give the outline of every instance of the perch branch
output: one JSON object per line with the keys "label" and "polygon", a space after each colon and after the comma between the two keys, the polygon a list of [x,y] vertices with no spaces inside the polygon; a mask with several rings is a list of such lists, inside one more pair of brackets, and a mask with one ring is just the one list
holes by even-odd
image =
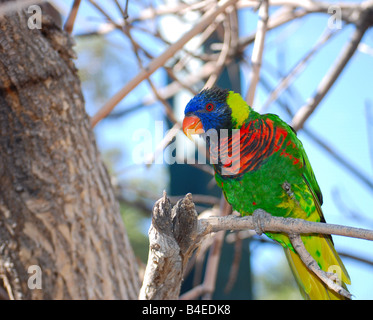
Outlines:
{"label": "perch branch", "polygon": [[263,210],[259,209],[255,211],[260,213],[260,218],[254,218],[255,215],[242,217],[231,216],[223,217],[212,217],[199,220],[199,226],[201,235],[222,230],[234,230],[234,231],[250,229],[254,230],[258,230],[258,219],[260,227],[259,230],[262,232],[282,232],[290,234],[294,233],[301,234],[313,233],[326,234],[330,234],[350,237],[369,240],[373,240],[373,230],[352,227],[333,224],[308,221],[301,219],[276,217],[271,215]]}
{"label": "perch branch", "polygon": [[[145,273],[144,282],[139,295],[139,299],[177,299],[179,295],[183,272],[189,259],[194,251],[198,247],[203,237],[211,233],[227,230],[244,230],[251,229],[260,234],[264,232],[283,232],[289,234],[298,250],[300,251],[304,261],[308,261],[297,238],[294,234],[332,234],[353,237],[362,239],[373,240],[373,231],[364,229],[317,222],[312,222],[301,219],[285,218],[272,216],[263,210],[259,209],[254,212],[252,216],[238,217],[231,215],[198,219],[192,199],[192,195],[188,194],[172,208],[165,191],[163,197],[157,201],[153,209],[152,224],[149,231],[150,248],[148,262]],[[211,293],[211,289],[201,284],[182,296],[181,299],[193,298],[206,293]],[[346,294],[335,284],[331,275],[323,273],[315,269],[311,269],[332,289],[336,289],[342,294]]]}

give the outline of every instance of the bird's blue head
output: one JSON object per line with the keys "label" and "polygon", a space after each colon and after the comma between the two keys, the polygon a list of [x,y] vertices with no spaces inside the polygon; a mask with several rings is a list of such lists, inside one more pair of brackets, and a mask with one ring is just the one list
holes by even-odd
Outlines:
{"label": "bird's blue head", "polygon": [[[185,109],[185,117],[183,123],[183,131],[189,138],[192,133],[201,133],[206,132],[211,129],[230,129],[232,126],[232,117],[231,119],[232,110],[227,103],[227,99],[230,93],[227,89],[213,88],[204,90],[190,100]],[[194,132],[188,134],[188,130],[194,130]]]}

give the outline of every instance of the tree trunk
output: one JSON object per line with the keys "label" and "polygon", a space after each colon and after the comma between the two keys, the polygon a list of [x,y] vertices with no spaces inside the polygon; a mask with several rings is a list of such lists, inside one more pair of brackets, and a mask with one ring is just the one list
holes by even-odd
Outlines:
{"label": "tree trunk", "polygon": [[19,12],[6,13],[0,19],[0,295],[16,299],[136,299],[140,287],[135,259],[125,231],[108,173],[100,157],[91,128],[89,118],[85,112],[84,103],[77,71],[72,61],[74,55],[71,38],[53,23],[50,17],[43,12],[41,29],[29,29],[27,23],[30,16],[25,9]]}

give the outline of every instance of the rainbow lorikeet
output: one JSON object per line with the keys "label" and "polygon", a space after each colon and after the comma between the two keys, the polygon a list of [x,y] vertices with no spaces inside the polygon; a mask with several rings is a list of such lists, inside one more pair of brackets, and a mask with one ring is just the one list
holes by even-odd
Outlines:
{"label": "rainbow lorikeet", "polygon": [[[191,133],[203,134],[210,149],[210,160],[214,167],[217,184],[221,187],[228,203],[242,215],[249,215],[259,208],[275,216],[298,218],[316,222],[325,222],[321,207],[323,201],[320,189],[301,141],[297,137],[296,132],[276,115],[272,114],[261,115],[253,110],[238,93],[218,88],[204,89],[187,104],[183,124],[183,131],[189,138]],[[297,283],[304,298],[309,299],[344,299],[344,297],[330,289],[311,271],[303,263],[294,249],[287,235],[283,233],[269,233],[265,234],[282,245]],[[343,287],[351,283],[347,271],[335,249],[330,235],[306,235],[300,236],[307,250],[325,273],[339,268]]]}

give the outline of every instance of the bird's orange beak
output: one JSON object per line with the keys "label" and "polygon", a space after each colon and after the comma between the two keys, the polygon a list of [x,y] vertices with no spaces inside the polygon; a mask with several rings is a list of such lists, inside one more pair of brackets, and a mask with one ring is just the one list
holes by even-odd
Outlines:
{"label": "bird's orange beak", "polygon": [[193,141],[193,140],[191,136],[194,134],[201,134],[205,132],[202,125],[200,118],[199,118],[196,116],[186,116],[183,121],[183,131],[188,138]]}

